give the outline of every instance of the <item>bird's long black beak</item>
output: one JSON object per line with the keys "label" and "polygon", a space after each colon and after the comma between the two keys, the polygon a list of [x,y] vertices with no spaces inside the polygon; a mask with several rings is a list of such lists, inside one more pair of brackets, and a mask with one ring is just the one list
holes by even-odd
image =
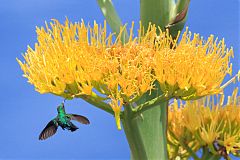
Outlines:
{"label": "bird's long black beak", "polygon": [[64,107],[65,101],[68,99],[65,98],[62,103],[63,109],[65,109],[65,105]]}

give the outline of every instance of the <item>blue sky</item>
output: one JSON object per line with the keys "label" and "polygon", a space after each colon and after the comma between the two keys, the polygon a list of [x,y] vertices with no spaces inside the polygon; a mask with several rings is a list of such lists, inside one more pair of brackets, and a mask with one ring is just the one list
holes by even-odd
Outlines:
{"label": "blue sky", "polygon": [[[22,72],[16,61],[16,57],[22,59],[21,54],[25,52],[28,45],[33,46],[36,41],[35,27],[44,25],[45,21],[49,22],[53,18],[63,22],[67,16],[70,21],[79,21],[83,19],[87,22],[93,22],[94,19],[98,22],[103,22],[104,18],[101,13],[95,0],[7,0],[0,0],[0,35],[1,59],[0,66],[1,70],[0,86],[3,90],[0,94],[1,99],[0,114],[0,120],[1,124],[0,131],[0,159],[10,158],[27,159],[95,159],[99,158],[104,159],[129,159],[130,154],[124,132],[116,129],[114,118],[101,110],[97,109],[83,101],[79,99],[66,102],[68,112],[81,114],[87,116],[91,122],[90,126],[79,125],[79,131],[72,133],[60,129],[56,135],[46,141],[38,141],[38,135],[45,126],[56,114],[56,107],[62,100],[61,98],[47,94],[42,95],[34,91],[34,87],[27,83],[26,79],[22,77]],[[202,0],[200,1],[191,1],[187,23],[190,31],[198,33],[205,37],[214,34],[220,38],[224,37],[228,47],[233,46],[235,53],[235,59],[232,61],[234,68],[233,74],[236,74],[239,67],[240,61],[239,56],[240,50],[239,1],[235,0]],[[139,21],[139,0],[113,0],[114,3],[124,23],[131,24],[132,21]],[[231,85],[226,91],[228,95],[235,85]]]}

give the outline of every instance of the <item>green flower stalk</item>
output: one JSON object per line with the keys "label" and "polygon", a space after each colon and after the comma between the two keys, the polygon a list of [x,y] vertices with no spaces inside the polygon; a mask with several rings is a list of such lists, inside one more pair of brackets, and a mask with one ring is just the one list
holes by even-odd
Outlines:
{"label": "green flower stalk", "polygon": [[[61,25],[56,19],[45,27],[37,28],[38,41],[33,48],[29,47],[27,51],[24,55],[25,62],[17,60],[29,82],[34,85],[36,90],[41,93],[51,93],[66,99],[81,98],[94,106],[103,110],[109,113],[115,117],[116,124],[118,129],[124,129],[131,151],[131,158],[136,160],[147,159],[159,159],[163,160],[168,159],[167,144],[168,103],[171,98],[176,98],[184,100],[189,100],[198,99],[204,96],[223,92],[223,88],[221,84],[226,74],[231,74],[231,65],[229,60],[233,53],[232,49],[227,49],[223,40],[219,41],[215,40],[213,36],[209,37],[206,42],[197,34],[192,34],[186,29],[182,36],[179,36],[186,20],[189,1],[183,0],[177,2],[166,0],[141,0],[141,21],[137,36],[133,35],[134,22],[129,32],[122,24],[110,0],[98,0],[99,5],[114,33],[107,35],[106,21],[102,26],[94,22],[93,27],[85,25],[84,21],[77,23],[72,23],[67,20]],[[113,36],[117,36],[114,41]]]}

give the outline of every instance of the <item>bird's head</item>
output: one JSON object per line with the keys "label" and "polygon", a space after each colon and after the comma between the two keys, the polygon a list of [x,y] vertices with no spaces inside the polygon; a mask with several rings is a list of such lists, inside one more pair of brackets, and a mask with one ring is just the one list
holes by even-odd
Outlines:
{"label": "bird's head", "polygon": [[63,103],[61,104],[57,107],[57,109],[58,113],[65,110],[64,105],[64,103]]}

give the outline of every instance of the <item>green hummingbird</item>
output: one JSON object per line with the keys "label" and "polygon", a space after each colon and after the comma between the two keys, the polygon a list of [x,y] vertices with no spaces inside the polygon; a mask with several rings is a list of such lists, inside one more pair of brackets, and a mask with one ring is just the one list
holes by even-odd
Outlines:
{"label": "green hummingbird", "polygon": [[59,126],[64,130],[66,129],[71,131],[72,132],[77,130],[78,128],[70,121],[73,120],[77,121],[83,124],[90,124],[89,120],[85,117],[80,115],[74,114],[68,114],[65,112],[64,103],[64,102],[60,105],[59,105],[57,109],[58,113],[56,117],[48,123],[39,136],[39,140],[44,140],[54,135],[56,132]]}

